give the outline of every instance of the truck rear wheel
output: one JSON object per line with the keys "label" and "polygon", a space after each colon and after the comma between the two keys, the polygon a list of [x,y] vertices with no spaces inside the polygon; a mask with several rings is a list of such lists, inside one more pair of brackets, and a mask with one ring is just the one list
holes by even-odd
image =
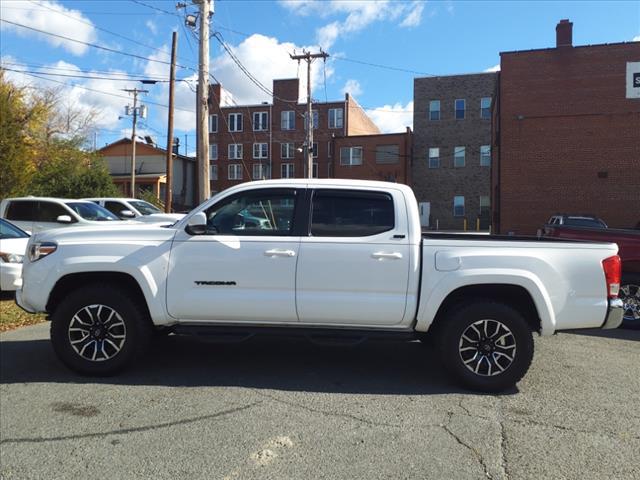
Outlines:
{"label": "truck rear wheel", "polygon": [[622,275],[621,288],[620,287],[619,297],[624,303],[624,313],[622,326],[625,328],[640,329],[640,274],[631,274],[627,273]]}
{"label": "truck rear wheel", "polygon": [[485,392],[498,392],[513,387],[526,373],[532,361],[534,348],[531,328],[521,314],[506,304],[482,301],[478,301],[458,307],[443,319],[439,326],[439,335],[437,341],[444,366],[464,387]]}
{"label": "truck rear wheel", "polygon": [[107,376],[119,372],[132,362],[134,358],[144,351],[152,334],[151,326],[137,302],[121,289],[104,285],[89,285],[70,293],[58,306],[53,314],[50,333],[54,350],[59,359],[69,368],[84,375]]}

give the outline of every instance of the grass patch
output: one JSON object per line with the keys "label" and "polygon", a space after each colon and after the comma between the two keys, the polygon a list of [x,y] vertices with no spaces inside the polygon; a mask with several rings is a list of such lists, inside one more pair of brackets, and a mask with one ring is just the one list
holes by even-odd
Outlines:
{"label": "grass patch", "polygon": [[29,314],[18,307],[15,303],[13,291],[12,293],[2,292],[0,299],[0,332],[11,330],[19,327],[36,324],[45,321],[45,314]]}

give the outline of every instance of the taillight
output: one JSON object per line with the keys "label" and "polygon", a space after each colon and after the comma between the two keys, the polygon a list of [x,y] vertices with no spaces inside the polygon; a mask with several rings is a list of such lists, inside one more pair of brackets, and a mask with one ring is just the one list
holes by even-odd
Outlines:
{"label": "taillight", "polygon": [[619,295],[621,276],[621,261],[619,256],[615,255],[604,260],[602,262],[606,280],[606,285],[608,298],[615,298]]}

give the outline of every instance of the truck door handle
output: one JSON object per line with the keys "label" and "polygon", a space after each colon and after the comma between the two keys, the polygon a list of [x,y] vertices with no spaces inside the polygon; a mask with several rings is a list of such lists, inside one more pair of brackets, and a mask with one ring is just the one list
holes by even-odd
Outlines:
{"label": "truck door handle", "polygon": [[265,257],[266,256],[273,257],[277,256],[286,257],[293,257],[296,255],[295,251],[291,250],[286,250],[272,249],[264,252]]}
{"label": "truck door handle", "polygon": [[386,259],[398,260],[403,258],[402,254],[398,252],[387,253],[383,252],[376,252],[371,255],[371,257],[375,259],[381,260]]}

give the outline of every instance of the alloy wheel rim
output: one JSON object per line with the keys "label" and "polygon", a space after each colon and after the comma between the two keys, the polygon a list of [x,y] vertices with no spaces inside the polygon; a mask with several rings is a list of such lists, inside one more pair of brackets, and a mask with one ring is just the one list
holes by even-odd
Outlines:
{"label": "alloy wheel rim", "polygon": [[126,326],[120,314],[112,308],[101,304],[94,304],[83,307],[74,314],[68,328],[68,336],[71,347],[81,358],[94,362],[100,362],[112,359],[122,350],[126,340]]}
{"label": "alloy wheel rim", "polygon": [[624,310],[623,319],[629,321],[640,321],[640,285],[632,284],[625,284],[620,288],[619,297],[624,303]]}
{"label": "alloy wheel rim", "polygon": [[466,368],[477,375],[490,377],[500,375],[510,367],[516,358],[516,340],[510,329],[502,322],[492,319],[483,319],[475,322],[468,326],[461,335],[459,342],[459,355]]}

